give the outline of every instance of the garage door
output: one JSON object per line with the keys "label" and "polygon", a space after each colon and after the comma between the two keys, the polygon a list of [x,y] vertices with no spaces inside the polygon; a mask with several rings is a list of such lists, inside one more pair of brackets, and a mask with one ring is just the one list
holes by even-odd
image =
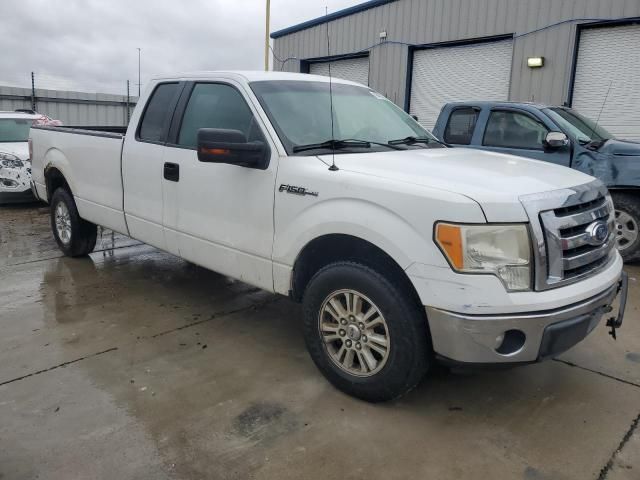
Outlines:
{"label": "garage door", "polygon": [[512,39],[501,41],[460,46],[424,49],[414,52],[411,82],[410,113],[418,116],[418,121],[430,131],[434,126],[442,106],[446,103],[454,101],[485,100],[494,100],[501,101],[508,100],[512,57]]}
{"label": "garage door", "polygon": [[368,57],[361,57],[327,62],[310,63],[309,73],[318,75],[329,76],[329,65],[331,65],[331,73],[332,77],[353,81],[365,85],[369,85],[369,61]]}
{"label": "garage door", "polygon": [[587,117],[596,120],[601,110],[599,123],[617,137],[635,140],[640,140],[640,25],[591,29],[583,30],[580,37],[572,104],[574,108]]}

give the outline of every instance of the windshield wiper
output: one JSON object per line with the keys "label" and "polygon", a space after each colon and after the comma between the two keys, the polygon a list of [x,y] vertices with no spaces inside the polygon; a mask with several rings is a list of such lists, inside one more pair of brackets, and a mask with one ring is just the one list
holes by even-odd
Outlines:
{"label": "windshield wiper", "polygon": [[390,145],[406,145],[423,144],[427,144],[436,143],[445,146],[449,146],[444,143],[434,138],[426,137],[421,137],[409,136],[401,139],[391,140],[387,143]]}
{"label": "windshield wiper", "polygon": [[309,150],[324,149],[336,150],[348,148],[371,148],[371,142],[358,140],[338,140],[332,139],[324,142],[302,145],[296,145],[291,149],[295,153]]}
{"label": "windshield wiper", "polygon": [[589,142],[585,144],[585,147],[590,150],[596,151],[600,149],[608,140],[609,139],[604,138],[603,139],[597,140],[592,140]]}

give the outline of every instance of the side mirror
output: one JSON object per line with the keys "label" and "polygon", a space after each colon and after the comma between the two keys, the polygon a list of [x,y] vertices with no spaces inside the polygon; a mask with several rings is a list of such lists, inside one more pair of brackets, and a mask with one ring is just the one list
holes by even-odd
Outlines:
{"label": "side mirror", "polygon": [[569,139],[565,134],[561,132],[551,131],[546,136],[544,143],[544,148],[551,150],[559,149],[565,147],[569,145]]}
{"label": "side mirror", "polygon": [[197,140],[197,144],[198,160],[202,162],[230,164],[252,168],[264,169],[268,166],[269,154],[269,150],[267,146],[264,142],[247,142],[247,138],[241,131],[237,130],[206,128],[198,129]]}
{"label": "side mirror", "polygon": [[418,121],[418,116],[414,114],[410,116],[416,121]]}

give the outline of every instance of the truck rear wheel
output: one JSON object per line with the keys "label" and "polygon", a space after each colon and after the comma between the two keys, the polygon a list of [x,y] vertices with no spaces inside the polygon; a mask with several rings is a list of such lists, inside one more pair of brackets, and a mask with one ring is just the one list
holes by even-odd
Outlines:
{"label": "truck rear wheel", "polygon": [[362,264],[351,262],[339,262],[323,267],[311,280],[303,297],[305,341],[311,357],[324,376],[337,388],[348,394],[367,401],[376,402],[391,400],[406,394],[416,386],[426,373],[432,357],[426,318],[410,295],[378,272]]}
{"label": "truck rear wheel", "polygon": [[621,255],[625,261],[635,261],[640,260],[640,197],[624,193],[614,193],[612,195],[615,208],[615,233],[617,237],[617,245]]}
{"label": "truck rear wheel", "polygon": [[51,201],[51,209],[50,211],[52,231],[56,242],[65,255],[72,257],[85,256],[92,252],[95,247],[97,236],[97,226],[84,220],[79,216],[75,202],[71,194],[65,188],[57,188],[53,194]]}

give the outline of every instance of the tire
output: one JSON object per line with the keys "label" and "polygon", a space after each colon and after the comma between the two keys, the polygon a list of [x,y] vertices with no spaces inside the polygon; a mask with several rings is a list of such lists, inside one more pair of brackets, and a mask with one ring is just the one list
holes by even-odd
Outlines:
{"label": "tire", "polygon": [[615,224],[616,232],[618,236],[618,248],[625,262],[637,261],[640,260],[640,197],[626,193],[614,193],[612,195],[614,203],[616,220]]}
{"label": "tire", "polygon": [[[317,272],[310,281],[303,297],[305,343],[312,359],[324,376],[338,389],[357,398],[371,402],[389,401],[403,396],[417,386],[428,370],[433,358],[426,317],[412,295],[399,287],[403,282],[394,282],[371,268],[355,262],[338,262],[326,266]],[[338,313],[329,300],[338,300],[348,323],[343,324],[329,312]],[[361,312],[349,320],[347,312],[347,295],[351,295],[352,313],[358,312],[357,304],[361,307]],[[364,329],[358,326],[370,313],[370,308],[375,308],[380,315],[371,315]],[[388,347],[380,346],[381,337],[386,338]],[[361,298],[357,303],[354,293]],[[382,318],[381,324],[376,318]]]}
{"label": "tire", "polygon": [[79,216],[75,202],[69,191],[63,188],[58,188],[53,194],[51,201],[50,215],[51,225],[54,237],[59,248],[66,256],[75,257],[86,256],[94,250],[97,238],[97,226],[84,220]]}

